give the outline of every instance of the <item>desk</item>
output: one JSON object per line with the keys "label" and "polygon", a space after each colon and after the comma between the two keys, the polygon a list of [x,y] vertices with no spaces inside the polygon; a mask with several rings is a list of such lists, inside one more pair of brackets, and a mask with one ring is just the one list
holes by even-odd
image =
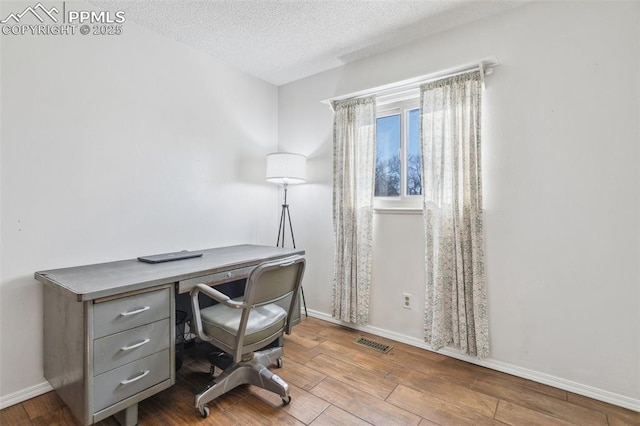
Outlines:
{"label": "desk", "polygon": [[135,260],[129,260],[36,272],[34,277],[44,284],[44,376],[82,424],[89,425],[115,414],[121,424],[132,425],[137,424],[137,404],[142,400],[175,384],[175,294],[188,293],[195,284],[202,282],[214,285],[246,278],[250,270],[263,261],[279,259],[295,254],[305,255],[303,250],[253,245],[240,245],[202,250],[202,257],[156,264],[149,264]]}

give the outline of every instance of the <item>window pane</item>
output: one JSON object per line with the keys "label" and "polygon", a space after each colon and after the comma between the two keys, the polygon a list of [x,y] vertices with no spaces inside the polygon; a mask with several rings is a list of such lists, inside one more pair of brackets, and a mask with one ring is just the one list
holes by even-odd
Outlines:
{"label": "window pane", "polygon": [[407,126],[407,182],[406,195],[421,195],[422,191],[422,183],[421,174],[422,170],[421,163],[420,125],[420,113],[419,109],[413,109],[407,112],[408,125]]}
{"label": "window pane", "polygon": [[394,115],[390,116],[377,118],[375,186],[374,196],[400,196],[400,160],[399,155],[400,145],[401,115]]}

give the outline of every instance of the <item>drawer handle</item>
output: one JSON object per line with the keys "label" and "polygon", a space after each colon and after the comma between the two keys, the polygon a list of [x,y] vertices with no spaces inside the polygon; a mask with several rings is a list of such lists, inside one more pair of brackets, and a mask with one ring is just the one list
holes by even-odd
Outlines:
{"label": "drawer handle", "polygon": [[131,379],[121,381],[120,384],[122,385],[126,385],[137,381],[148,375],[150,372],[150,370],[146,370],[139,375]]}
{"label": "drawer handle", "polygon": [[146,311],[150,309],[150,306],[145,306],[135,310],[126,312],[123,312],[119,315],[123,316],[126,316],[133,315]]}
{"label": "drawer handle", "polygon": [[122,351],[126,351],[134,349],[139,347],[142,346],[150,341],[150,340],[151,339],[147,338],[142,341],[137,343],[130,346],[125,346],[121,348]]}

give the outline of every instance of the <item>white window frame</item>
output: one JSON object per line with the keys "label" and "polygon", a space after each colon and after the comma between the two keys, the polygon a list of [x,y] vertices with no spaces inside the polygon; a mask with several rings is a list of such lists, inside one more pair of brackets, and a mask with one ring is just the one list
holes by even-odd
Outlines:
{"label": "white window frame", "polygon": [[400,145],[401,193],[400,197],[392,197],[374,196],[374,210],[378,213],[391,212],[396,213],[400,211],[413,212],[422,210],[422,195],[406,195],[407,177],[407,143],[406,136],[408,132],[408,111],[420,108],[419,101],[419,95],[415,92],[402,97],[393,99],[378,99],[376,115],[376,119],[396,115],[401,115],[400,141]]}

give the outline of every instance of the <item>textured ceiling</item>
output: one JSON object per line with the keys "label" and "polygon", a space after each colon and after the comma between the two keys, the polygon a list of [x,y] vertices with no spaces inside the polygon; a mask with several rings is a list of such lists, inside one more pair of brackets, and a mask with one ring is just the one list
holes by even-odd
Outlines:
{"label": "textured ceiling", "polygon": [[132,0],[90,0],[94,4],[108,10],[124,10],[128,20],[206,53],[243,71],[276,85],[280,85],[384,51],[450,28],[522,5],[526,0],[236,0],[178,0],[174,1]]}

